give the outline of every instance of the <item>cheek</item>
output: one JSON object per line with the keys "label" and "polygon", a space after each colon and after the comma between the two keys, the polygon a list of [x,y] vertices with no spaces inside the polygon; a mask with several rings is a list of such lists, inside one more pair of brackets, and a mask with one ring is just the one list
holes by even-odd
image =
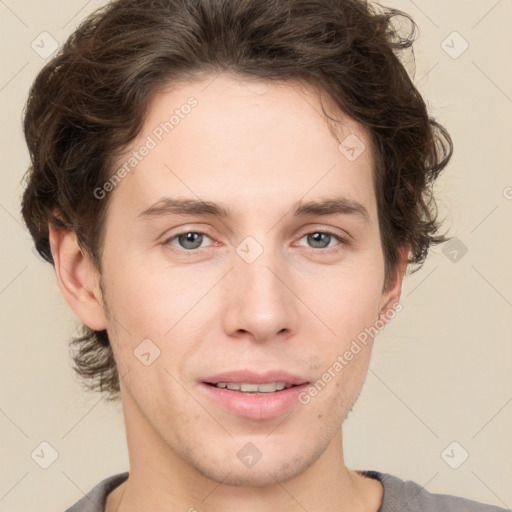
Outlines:
{"label": "cheek", "polygon": [[134,334],[150,337],[163,337],[176,322],[186,314],[191,304],[198,300],[202,290],[185,279],[183,273],[176,269],[156,268],[145,265],[143,261],[132,263],[128,261],[123,265],[110,265],[106,284],[111,312],[116,315],[116,320],[122,322],[127,331]]}
{"label": "cheek", "polygon": [[324,412],[330,410],[329,421],[332,428],[342,422],[355,402],[367,375],[373,344],[373,328],[378,318],[379,301],[382,282],[379,278],[379,271],[374,274],[368,271],[367,275],[346,275],[344,279],[334,280],[325,288],[316,287],[315,292],[317,296],[317,308],[323,321],[329,328],[324,330],[328,335],[317,340],[317,352],[321,359],[321,368],[316,376],[313,390],[305,392],[302,402],[310,405],[319,421],[325,421]]}
{"label": "cheek", "polygon": [[[126,260],[124,264],[105,266],[105,273],[108,277],[105,284],[109,308],[108,330],[121,375],[129,375],[125,382],[126,386],[132,388],[132,393],[142,382],[151,383],[158,388],[171,386],[174,390],[172,379],[165,373],[164,367],[174,373],[176,366],[190,360],[205,337],[204,332],[208,327],[206,318],[216,319],[218,306],[222,301],[212,293],[208,293],[218,279],[214,272],[202,272],[151,265],[141,260],[131,262]],[[145,363],[143,354],[151,353],[146,359],[150,366],[143,366]]]}
{"label": "cheek", "polygon": [[334,333],[333,338],[338,346],[348,342],[366,328],[374,324],[378,317],[384,277],[383,265],[379,261],[375,261],[370,264],[359,267],[353,266],[336,269],[330,269],[329,274],[324,276],[323,280],[315,280],[310,283],[308,297],[312,298],[319,315]]}
{"label": "cheek", "polygon": [[[180,332],[186,324],[194,331],[201,326],[191,319],[199,315],[205,323],[205,316],[227,314],[222,305],[230,303],[230,296],[222,296],[222,287],[215,286],[220,277],[229,269],[229,264],[217,265],[210,264],[170,266],[155,258],[141,257],[136,252],[131,256],[112,248],[104,253],[104,269],[109,307],[114,318],[110,322],[120,324],[124,329],[115,329],[124,339],[128,332],[134,345],[146,338],[162,340],[169,331]],[[376,246],[350,256],[339,264],[327,265],[309,263],[298,266],[290,265],[286,278],[295,294],[284,293],[301,313],[301,320],[296,327],[298,339],[307,331],[309,336],[323,337],[333,351],[339,351],[365,328],[374,324],[377,318],[385,267]],[[309,332],[314,326],[316,334]]]}
{"label": "cheek", "polygon": [[344,340],[351,339],[356,336],[366,328],[374,324],[378,318],[380,294],[380,286],[369,285],[364,288],[364,283],[354,285],[351,289],[344,288],[343,293],[339,293],[329,304],[329,314],[333,321],[335,326],[334,328]]}

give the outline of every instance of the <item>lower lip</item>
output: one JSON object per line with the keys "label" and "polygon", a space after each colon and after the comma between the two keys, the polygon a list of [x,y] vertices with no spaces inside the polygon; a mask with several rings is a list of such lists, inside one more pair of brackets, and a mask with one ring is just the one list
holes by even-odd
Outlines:
{"label": "lower lip", "polygon": [[201,383],[201,387],[210,398],[218,403],[235,415],[251,419],[263,420],[279,416],[292,407],[298,400],[298,395],[308,387],[307,383],[271,393],[259,394],[244,393],[223,388],[218,388],[209,384]]}

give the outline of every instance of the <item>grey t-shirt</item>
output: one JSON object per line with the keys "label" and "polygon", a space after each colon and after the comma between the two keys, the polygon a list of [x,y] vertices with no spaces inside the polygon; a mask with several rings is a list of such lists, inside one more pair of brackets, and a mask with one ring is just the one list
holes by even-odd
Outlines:
{"label": "grey t-shirt", "polygon": [[[508,509],[482,503],[460,497],[444,494],[435,494],[429,492],[413,481],[409,480],[405,481],[393,475],[372,470],[358,471],[365,476],[379,480],[384,488],[382,505],[377,512],[504,512]],[[129,472],[124,472],[109,477],[101,481],[82,498],[65,512],[104,512],[107,495],[128,478]]]}

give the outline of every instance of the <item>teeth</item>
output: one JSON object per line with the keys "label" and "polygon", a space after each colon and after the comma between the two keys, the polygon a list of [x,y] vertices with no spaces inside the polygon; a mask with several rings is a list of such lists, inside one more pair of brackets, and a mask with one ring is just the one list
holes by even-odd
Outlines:
{"label": "teeth", "polygon": [[[245,392],[258,392],[260,387],[258,384],[253,384],[241,383],[239,387],[240,391]],[[275,391],[275,387],[271,384],[267,385],[274,389],[265,389],[262,391]]]}
{"label": "teeth", "polygon": [[252,393],[269,393],[273,392],[278,391],[292,387],[291,383],[290,385],[283,382],[276,382],[260,384],[246,383],[223,383],[221,382],[214,385],[218,388],[226,388],[232,390],[243,392]]}

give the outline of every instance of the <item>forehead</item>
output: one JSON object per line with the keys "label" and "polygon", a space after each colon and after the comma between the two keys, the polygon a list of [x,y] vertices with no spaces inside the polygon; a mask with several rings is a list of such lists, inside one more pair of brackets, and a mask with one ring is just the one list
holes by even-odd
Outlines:
{"label": "forehead", "polygon": [[[290,82],[277,83],[228,75],[174,85],[156,95],[151,101],[142,130],[127,152],[116,163],[116,168],[125,167],[127,175],[115,189],[114,202],[130,195],[132,206],[139,211],[164,195],[198,198],[234,204],[234,212],[251,206],[261,208],[263,198],[267,207],[332,194],[342,194],[365,205],[371,216],[375,211],[372,163],[369,132],[365,127],[332,106],[327,96],[315,88]],[[338,122],[328,124],[321,107]],[[134,161],[133,151],[140,153]],[[126,165],[130,158],[133,165]]]}

